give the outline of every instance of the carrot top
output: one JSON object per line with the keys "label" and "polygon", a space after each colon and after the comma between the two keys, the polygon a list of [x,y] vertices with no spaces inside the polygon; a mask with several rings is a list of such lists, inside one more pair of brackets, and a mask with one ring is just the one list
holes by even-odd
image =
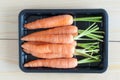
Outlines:
{"label": "carrot top", "polygon": [[92,24],[86,29],[84,30],[78,30],[78,34],[79,32],[78,36],[76,36],[75,35],[74,40],[80,40],[78,41],[85,40],[83,41],[88,40],[93,41],[95,42],[91,42],[87,43],[89,42],[85,43],[86,42],[82,43],[84,42],[80,43],[77,43],[77,47],[78,47],[80,48],[75,50],[75,55],[86,57],[83,59],[78,61],[79,64],[88,63],[96,62],[100,62],[101,60],[99,52],[100,51],[99,46],[100,46],[100,42],[103,42],[102,38],[103,39],[104,38],[103,33],[104,35],[104,32],[99,30],[99,26],[95,23]]}

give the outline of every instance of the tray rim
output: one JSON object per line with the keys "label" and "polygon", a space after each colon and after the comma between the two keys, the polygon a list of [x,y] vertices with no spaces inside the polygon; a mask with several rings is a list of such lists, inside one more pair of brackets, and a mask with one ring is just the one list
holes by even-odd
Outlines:
{"label": "tray rim", "polygon": [[[19,48],[18,46],[19,50],[19,65],[20,69],[24,72],[35,73],[47,73],[45,72],[50,73],[102,73],[106,71],[108,66],[108,14],[105,9],[25,9],[21,11],[20,12],[18,16],[18,23],[19,29],[18,27],[19,35],[18,33],[19,38],[18,42]],[[21,21],[21,17],[23,17],[23,15],[27,12],[31,12],[29,13],[34,12],[40,12],[38,11],[42,12],[46,12],[59,11],[65,11],[63,12],[67,11],[71,11],[74,12],[72,11],[81,12],[102,12],[104,14],[105,18],[104,22],[105,26],[104,24],[105,28],[105,33],[106,31],[105,38],[105,44],[106,48],[105,46],[105,52],[104,57],[107,58],[103,61],[105,61],[104,64],[104,68],[100,70],[90,70],[90,69],[86,71],[87,70],[82,70],[78,71],[77,69],[77,71],[71,70],[28,70],[24,69],[20,63],[21,63],[21,55],[20,51],[21,53],[20,49],[21,45],[20,44],[20,31],[21,23],[20,25]]]}

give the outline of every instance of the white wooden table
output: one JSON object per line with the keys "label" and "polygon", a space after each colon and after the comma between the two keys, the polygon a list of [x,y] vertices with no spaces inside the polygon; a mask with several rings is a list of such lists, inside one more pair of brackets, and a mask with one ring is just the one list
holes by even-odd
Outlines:
{"label": "white wooden table", "polygon": [[[0,3],[0,80],[114,80],[120,80],[120,0],[78,0],[1,0]],[[108,69],[105,73],[101,74],[88,74],[70,73],[29,73],[25,73],[20,70],[18,64],[18,16],[19,12],[23,9],[28,9],[26,8],[31,9],[65,9],[65,8],[69,9],[73,9],[92,8],[102,8],[106,9],[109,15],[109,64]]]}

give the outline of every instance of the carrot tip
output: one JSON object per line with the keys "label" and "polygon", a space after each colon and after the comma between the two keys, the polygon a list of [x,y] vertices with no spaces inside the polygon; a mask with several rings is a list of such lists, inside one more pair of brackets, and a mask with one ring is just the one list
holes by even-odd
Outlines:
{"label": "carrot tip", "polygon": [[21,40],[24,40],[24,38],[21,38]]}
{"label": "carrot tip", "polygon": [[29,65],[28,64],[24,64],[24,67],[29,67]]}
{"label": "carrot tip", "polygon": [[24,45],[21,45],[22,48],[24,48]]}
{"label": "carrot tip", "polygon": [[28,54],[30,54],[30,51],[29,51],[25,49],[23,49],[24,52]]}

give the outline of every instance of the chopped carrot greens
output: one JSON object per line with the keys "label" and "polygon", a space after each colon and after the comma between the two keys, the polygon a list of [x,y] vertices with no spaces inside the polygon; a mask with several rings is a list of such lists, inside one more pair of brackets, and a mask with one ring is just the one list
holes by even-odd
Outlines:
{"label": "chopped carrot greens", "polygon": [[[99,29],[98,25],[95,24],[97,23],[94,23],[91,25],[86,29],[81,31],[77,31],[79,32],[79,35],[74,37],[74,40],[81,40],[79,38],[83,39],[82,38],[84,39],[82,40],[86,40],[82,37],[88,37],[86,39],[90,40],[89,39],[89,38],[93,40],[97,40],[102,42],[103,40],[102,39],[103,37],[100,33],[105,33],[102,31],[98,31]],[[95,33],[99,33],[100,34],[97,34]]]}
{"label": "chopped carrot greens", "polygon": [[96,62],[100,62],[102,60],[99,58],[99,54],[98,56],[94,56],[99,59],[86,58],[78,61],[78,64],[91,63]]}
{"label": "chopped carrot greens", "polygon": [[[98,62],[102,61],[101,60],[99,53],[100,49],[99,48],[100,44],[99,46],[100,42],[103,42],[102,38],[103,40],[104,37],[103,36],[104,32],[99,30],[99,26],[95,23],[91,24],[87,29],[83,30],[78,30],[78,34],[79,32],[78,36],[76,36],[75,35],[74,40],[85,40],[83,41],[88,40],[92,40],[90,41],[95,40],[94,42],[88,42],[90,43],[86,42],[88,43],[84,42],[85,43],[81,42],[77,43],[77,47],[78,47],[80,48],[75,50],[75,54],[74,55],[86,57],[83,59],[78,61],[78,64],[89,63]],[[90,18],[86,18],[84,19],[88,19]],[[99,19],[101,19],[100,17]]]}
{"label": "chopped carrot greens", "polygon": [[82,21],[95,22],[101,22],[102,17],[101,16],[99,17],[88,17],[78,18],[74,18],[74,21]]}

